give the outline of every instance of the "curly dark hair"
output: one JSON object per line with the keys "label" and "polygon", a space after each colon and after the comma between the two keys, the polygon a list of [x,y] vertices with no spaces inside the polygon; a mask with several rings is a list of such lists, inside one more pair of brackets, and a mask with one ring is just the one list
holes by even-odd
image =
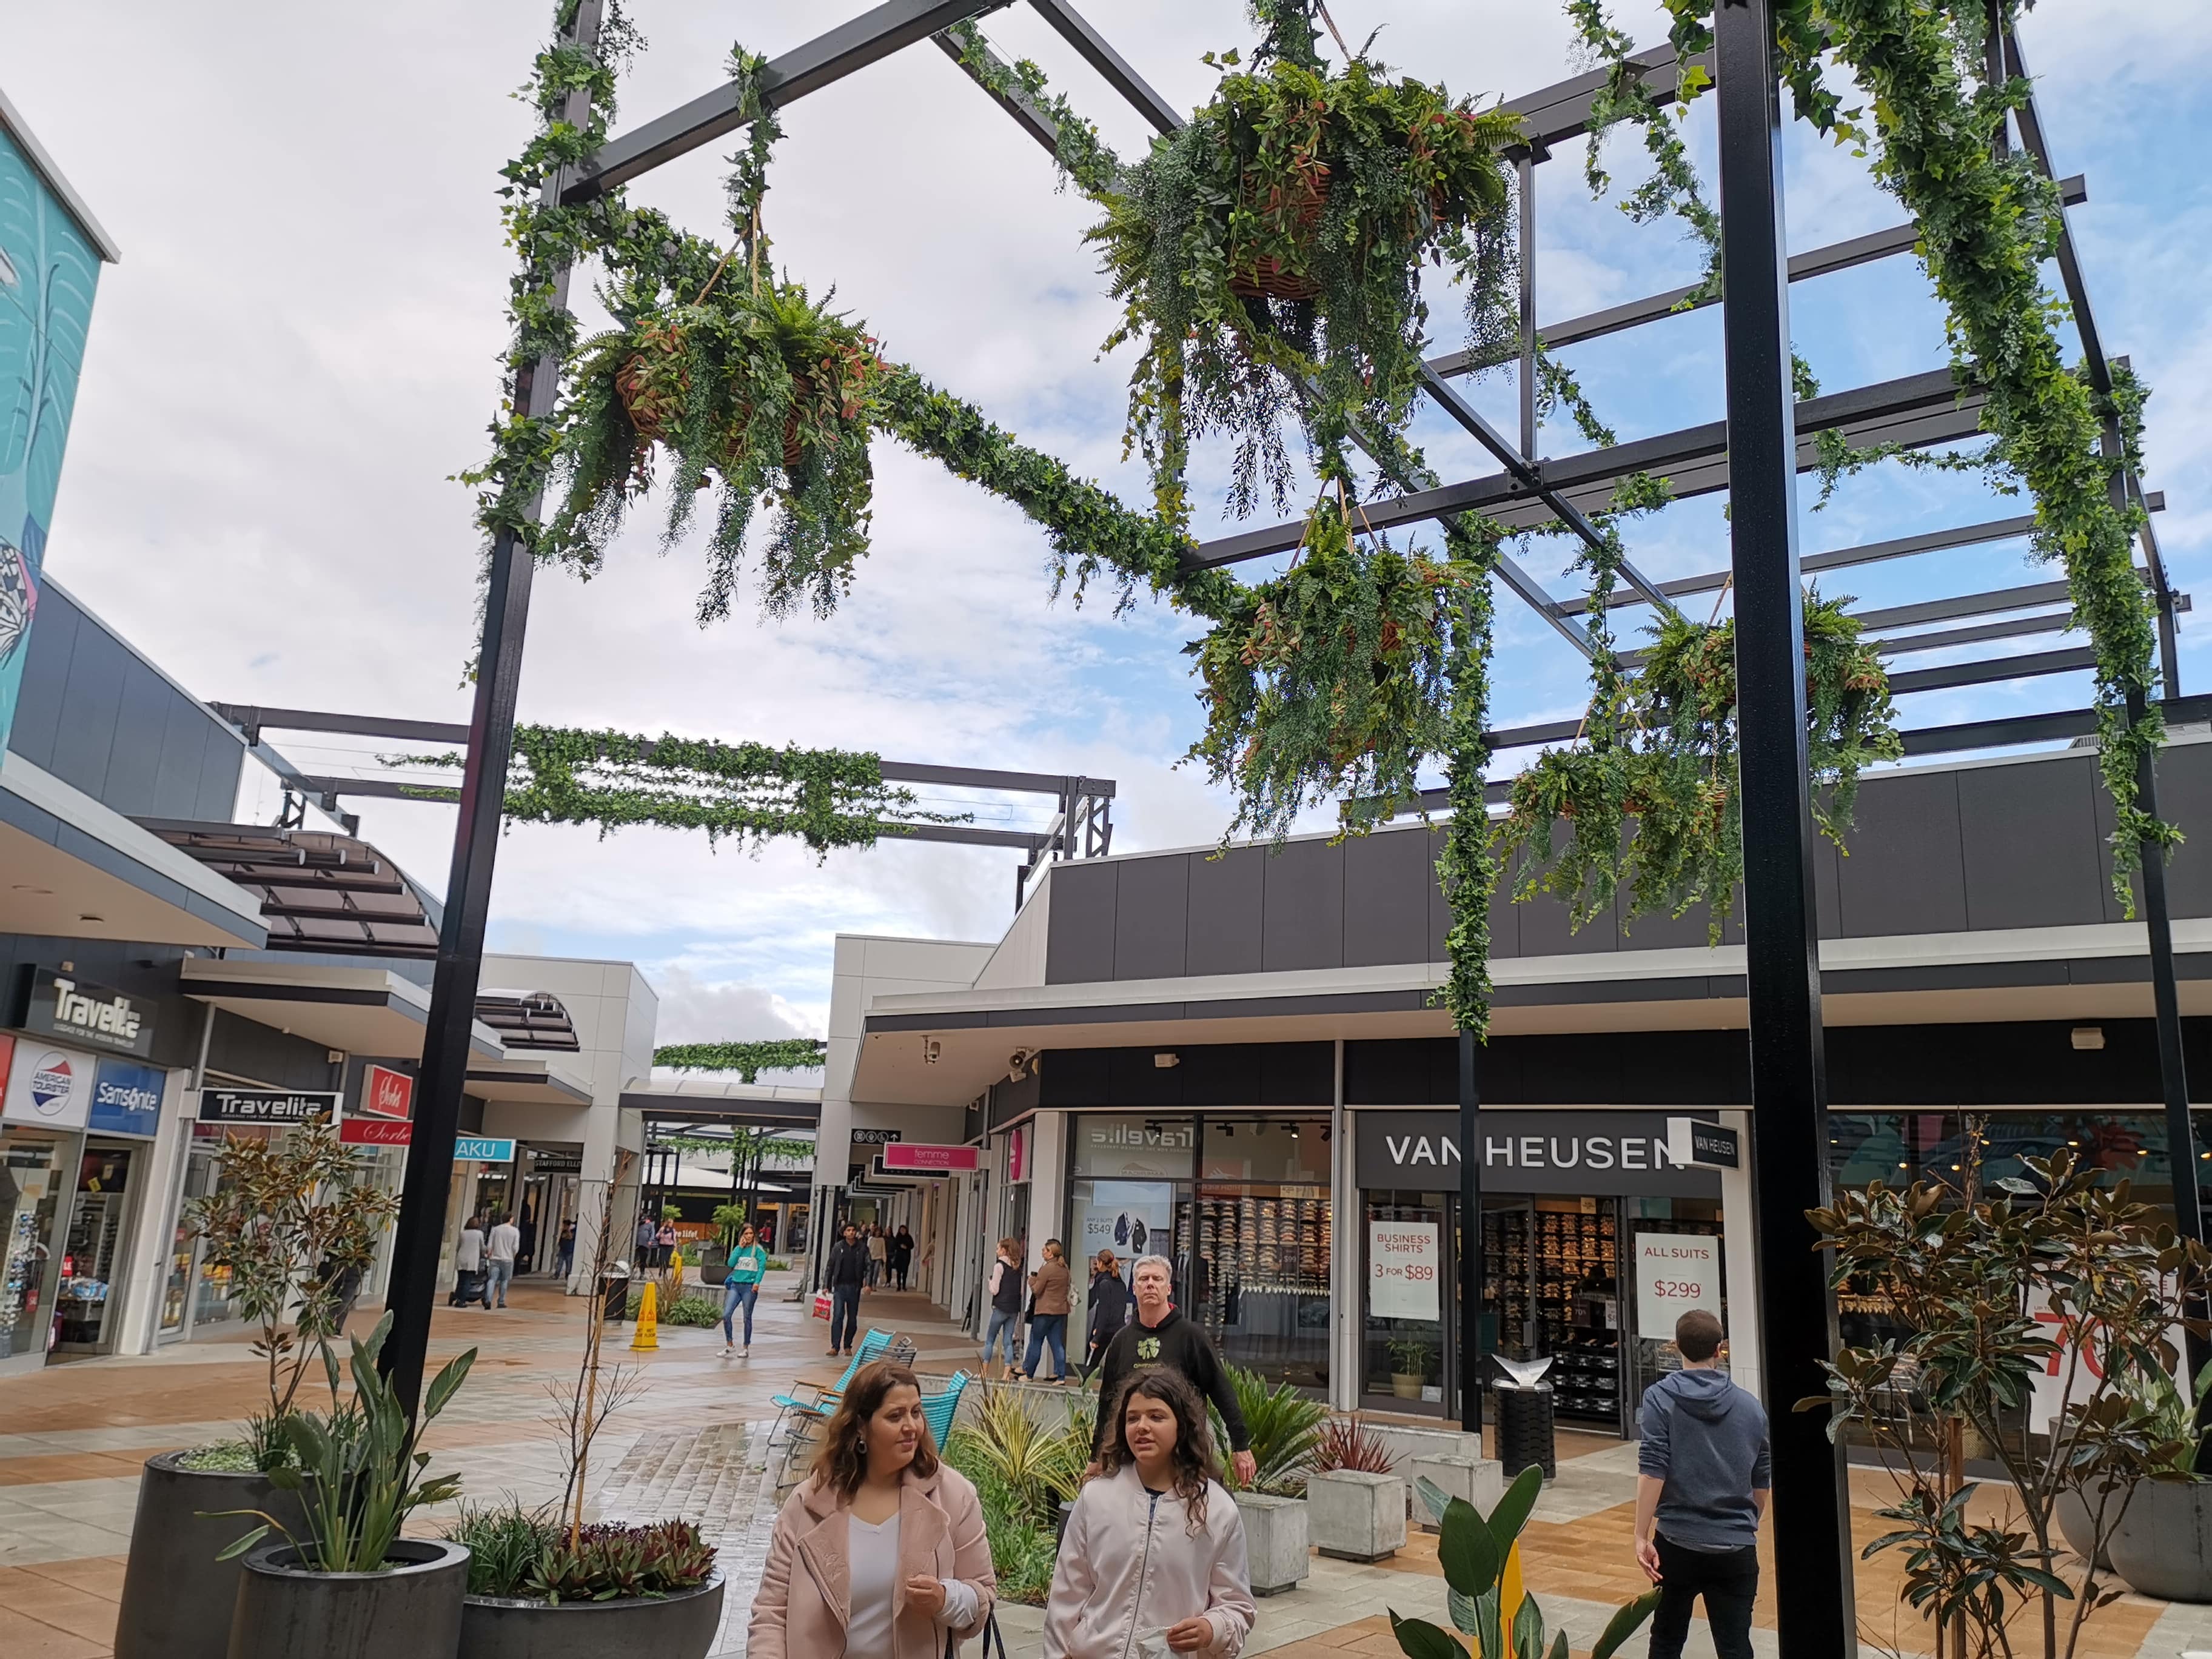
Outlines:
{"label": "curly dark hair", "polygon": [[1205,1404],[1192,1383],[1180,1373],[1163,1367],[1138,1372],[1121,1389],[1112,1407],[1112,1432],[1101,1451],[1100,1468],[1109,1476],[1136,1462],[1127,1437],[1127,1413],[1130,1401],[1141,1396],[1166,1403],[1176,1421],[1176,1438],[1170,1453],[1174,1493],[1185,1501],[1188,1518],[1187,1533],[1195,1534],[1206,1527],[1208,1483],[1222,1481],[1223,1475]]}
{"label": "curly dark hair", "polygon": [[[903,1364],[881,1360],[863,1367],[853,1379],[824,1428],[814,1468],[815,1479],[848,1500],[861,1486],[866,1472],[865,1449],[867,1426],[893,1389],[903,1386],[921,1392],[916,1373]],[[909,1468],[924,1478],[936,1472],[940,1458],[926,1419]]]}

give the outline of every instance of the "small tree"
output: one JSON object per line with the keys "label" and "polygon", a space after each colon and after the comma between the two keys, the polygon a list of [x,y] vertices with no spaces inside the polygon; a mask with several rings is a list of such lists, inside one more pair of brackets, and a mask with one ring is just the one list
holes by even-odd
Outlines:
{"label": "small tree", "polygon": [[[1862,1553],[1906,1549],[1906,1602],[1934,1623],[1937,1659],[2009,1658],[2021,1650],[2009,1627],[2032,1604],[2039,1607],[2044,1659],[2071,1659],[2087,1614],[2124,1593],[2095,1568],[2136,1482],[2147,1478],[2182,1478],[2193,1450],[2186,1414],[2160,1407],[2158,1386],[2179,1364],[2178,1334],[2205,1326],[2185,1311],[2205,1291],[2212,1254],[2162,1224],[2124,1178],[2109,1184],[2069,1151],[2022,1161],[2028,1177],[1997,1179],[1986,1197],[1978,1181],[1979,1122],[1972,1121],[1963,1187],[1917,1183],[1899,1192],[1877,1182],[1808,1214],[1821,1244],[1835,1251],[1834,1284],[1876,1286],[1892,1303],[1903,1337],[1843,1349],[1827,1369],[1829,1394],[1799,1402],[1797,1410],[1832,1408],[1831,1438],[1855,1422],[1881,1450],[1899,1500],[1878,1513],[1899,1525]],[[2013,1485],[1995,1522],[1974,1517],[1975,1484],[1964,1479],[1962,1443],[1970,1429],[1988,1446]],[[2058,1503],[2070,1493],[2082,1500],[2094,1535],[2070,1583],[2053,1539]],[[2039,1375],[2056,1386],[2044,1395],[2048,1420],[2032,1422]],[[2062,1632],[2057,1603],[2072,1603]]]}
{"label": "small tree", "polygon": [[186,1208],[187,1223],[206,1243],[206,1260],[230,1270],[230,1296],[244,1317],[259,1326],[252,1350],[267,1365],[268,1406],[247,1419],[247,1437],[260,1467],[274,1468],[290,1455],[285,1426],[307,1367],[321,1343],[335,1335],[352,1286],[373,1263],[380,1230],[397,1207],[394,1199],[358,1178],[361,1172],[330,1123],[319,1121],[270,1140],[234,1135],[226,1141],[223,1184],[218,1191],[191,1200]]}

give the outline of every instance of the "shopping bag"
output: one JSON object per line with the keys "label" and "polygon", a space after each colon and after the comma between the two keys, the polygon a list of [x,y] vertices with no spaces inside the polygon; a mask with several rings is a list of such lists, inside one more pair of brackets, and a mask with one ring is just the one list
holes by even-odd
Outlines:
{"label": "shopping bag", "polygon": [[813,1301],[812,1317],[827,1322],[830,1319],[832,1309],[832,1297],[828,1291],[817,1291]]}

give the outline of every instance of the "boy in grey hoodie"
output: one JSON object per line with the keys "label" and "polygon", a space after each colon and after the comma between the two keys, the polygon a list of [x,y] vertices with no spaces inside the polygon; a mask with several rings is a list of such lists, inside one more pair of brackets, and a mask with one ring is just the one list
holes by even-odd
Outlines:
{"label": "boy in grey hoodie", "polygon": [[1680,1659],[1693,1604],[1701,1595],[1718,1659],[1751,1659],[1750,1624],[1759,1575],[1756,1541],[1771,1484],[1767,1418],[1759,1400],[1717,1369],[1723,1328],[1711,1312],[1695,1309],[1678,1320],[1674,1340],[1685,1368],[1654,1383],[1643,1395],[1635,1538],[1636,1560],[1662,1593],[1650,1627],[1650,1659]]}

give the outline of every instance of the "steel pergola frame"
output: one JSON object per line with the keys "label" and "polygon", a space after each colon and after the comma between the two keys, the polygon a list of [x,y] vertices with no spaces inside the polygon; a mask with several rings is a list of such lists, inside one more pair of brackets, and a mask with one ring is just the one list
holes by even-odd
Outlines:
{"label": "steel pergola frame", "polygon": [[[1796,544],[1796,476],[1812,463],[1808,434],[1832,429],[1854,446],[1889,440],[1917,448],[1960,441],[1979,431],[1978,398],[1945,369],[1795,402],[1787,342],[1790,283],[1908,252],[1914,230],[1906,225],[1786,257],[1771,0],[1729,0],[1715,8],[1715,48],[1701,64],[1717,85],[1727,419],[1559,459],[1538,456],[1531,392],[1537,337],[1555,348],[1671,316],[1686,295],[1677,289],[1543,329],[1534,326],[1535,178],[1553,146],[1586,131],[1602,69],[1507,101],[1523,118],[1522,442],[1510,444],[1448,385],[1475,367],[1462,352],[1431,360],[1424,389],[1500,463],[1497,472],[1366,504],[1377,529],[1480,510],[1518,530],[1559,520],[1578,535],[1623,475],[1662,471],[1679,495],[1730,491],[1730,571],[1658,585],[1632,574],[1620,603],[1655,605],[1732,583],[1735,593],[1753,1085],[1769,1399],[1783,1404],[1821,1390],[1819,1364],[1834,1348],[1833,1309],[1820,1256],[1789,1246],[1806,1235],[1802,1210],[1826,1197],[1826,1119],[1800,645],[1802,575],[1850,563],[1936,553],[2022,534],[2033,521],[2014,518],[1801,558]],[[435,1255],[508,754],[532,569],[509,535],[493,544],[481,662],[422,1079],[423,1120],[410,1147],[393,1282],[400,1320],[386,1358],[406,1401],[418,1391]],[[1777,1573],[1792,1586],[1780,1614],[1785,1652],[1840,1659],[1856,1645],[1841,1455],[1814,1418],[1774,1412]],[[763,104],[775,109],[1012,0],[888,0],[771,62],[756,84]],[[2046,583],[1888,607],[1861,617],[1892,655],[2063,630],[2063,586]],[[595,155],[548,185],[549,200],[580,202],[738,130],[748,118],[734,81],[608,141]],[[2163,873],[2154,852],[2143,865],[2144,905],[2171,1133],[2190,1137]],[[1028,3],[1155,130],[1171,132],[1182,118],[1066,0]],[[1908,754],[2045,743],[2095,728],[2091,711],[2071,710],[1911,731]],[[2069,647],[1898,672],[1900,693],[2006,681],[2088,667],[2087,651]],[[2179,696],[2174,615],[2185,606],[2146,528],[2141,572],[2155,600],[2166,710],[2196,714],[2205,700]],[[2058,264],[2094,386],[2107,389],[2111,375],[2070,229],[2063,228]],[[1302,526],[1272,526],[1220,537],[1191,550],[1192,568],[1220,567],[1290,550]],[[1563,637],[1588,649],[1583,601],[1557,599],[1507,561],[1504,582]],[[518,373],[515,407],[541,417],[553,408],[560,365],[543,361]],[[1462,1145],[1473,1146],[1480,1085],[1478,1045],[1462,1035]],[[1655,96],[1673,99],[1680,64],[1664,46],[1631,60]],[[2198,1231],[2194,1161],[2175,1159],[2177,1224]],[[1052,123],[1024,100],[991,94],[1035,141],[1051,146]],[[2056,177],[2033,102],[2016,115],[2021,142]],[[1553,725],[1491,734],[1497,748],[1571,738]],[[602,0],[580,0],[570,38],[596,45]],[[1934,636],[1893,634],[1932,623],[2010,616]],[[1478,1213],[1477,1160],[1462,1160],[1463,1213]],[[1477,1297],[1480,1263],[1464,1251],[1462,1298]],[[2027,70],[2010,33],[1995,46],[2014,75]],[[1469,1389],[1468,1426],[1480,1424],[1480,1388]],[[2066,202],[2087,199],[2079,179],[2063,180]],[[583,125],[580,93],[563,115]]]}

